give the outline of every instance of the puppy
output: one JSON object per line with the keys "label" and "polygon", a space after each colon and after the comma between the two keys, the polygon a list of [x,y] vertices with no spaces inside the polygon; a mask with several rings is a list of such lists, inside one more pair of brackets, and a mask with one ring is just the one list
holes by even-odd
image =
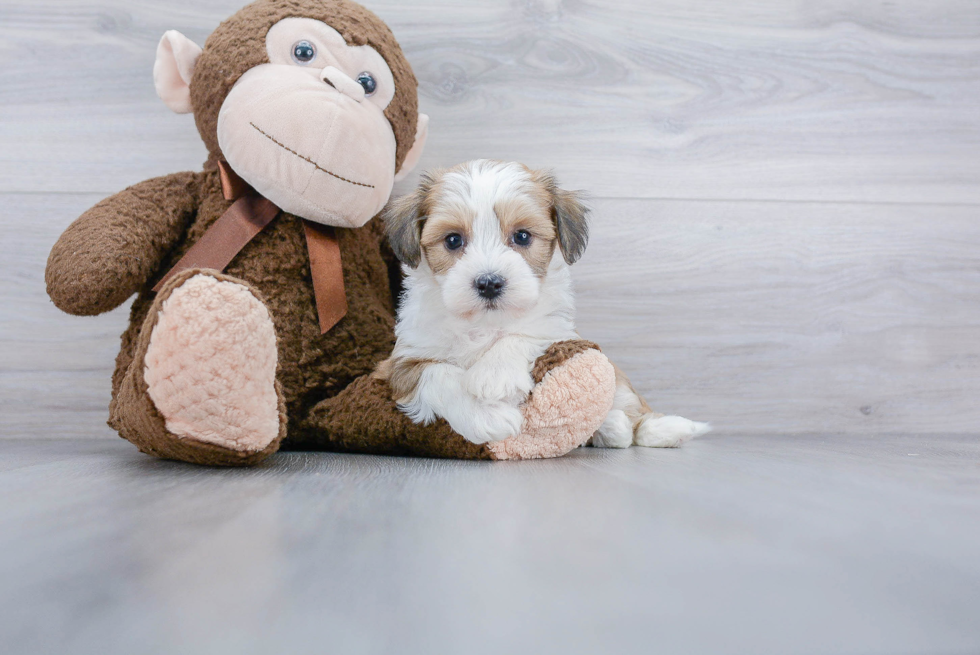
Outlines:
{"label": "puppy", "polygon": [[[396,328],[396,343],[392,356],[378,367],[377,375],[389,381],[400,408],[416,423],[429,423],[441,416],[461,435],[473,443],[502,440],[520,433],[522,417],[519,407],[533,387],[532,366],[553,342],[580,338],[575,329],[573,292],[569,266],[579,259],[588,244],[588,210],[576,193],[560,189],[552,175],[514,163],[478,160],[426,175],[415,192],[390,204],[383,213],[388,239],[406,275]],[[648,446],[671,447],[707,431],[709,426],[678,417],[656,415],[618,367],[614,407],[592,439],[593,445],[608,447]]]}

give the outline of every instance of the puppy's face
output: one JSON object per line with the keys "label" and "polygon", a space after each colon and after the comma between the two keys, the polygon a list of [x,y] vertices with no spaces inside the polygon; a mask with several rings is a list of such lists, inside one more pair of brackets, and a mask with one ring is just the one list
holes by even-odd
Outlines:
{"label": "puppy's face", "polygon": [[556,249],[560,249],[569,264],[578,259],[587,244],[587,210],[575,194],[559,189],[551,175],[528,169],[520,164],[478,160],[425,176],[416,192],[393,203],[385,213],[386,228],[392,247],[403,262],[434,278],[439,286],[445,306],[458,317],[470,318],[489,313],[520,314],[535,305]]}

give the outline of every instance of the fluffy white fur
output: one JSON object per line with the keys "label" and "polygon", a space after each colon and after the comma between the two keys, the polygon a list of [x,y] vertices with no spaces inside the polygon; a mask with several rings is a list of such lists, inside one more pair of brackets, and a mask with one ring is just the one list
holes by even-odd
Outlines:
{"label": "fluffy white fur", "polygon": [[[415,422],[426,423],[444,417],[455,431],[474,443],[502,440],[519,433],[523,416],[518,408],[534,386],[531,373],[534,363],[553,342],[579,338],[574,324],[574,297],[569,267],[557,247],[544,276],[538,276],[524,258],[505,238],[494,209],[498,202],[540,190],[530,172],[522,165],[481,160],[451,170],[442,176],[439,203],[465,207],[474,217],[463,255],[447,270],[436,275],[423,255],[417,268],[405,267],[405,290],[399,310],[393,359],[428,361],[412,394],[399,405]],[[656,417],[630,387],[628,381],[618,372],[615,406],[593,438],[593,445],[607,447],[649,446],[670,448],[707,431],[709,426],[678,417]],[[496,274],[507,280],[503,294],[492,302],[480,297],[473,281],[483,274]]]}
{"label": "fluffy white fur", "polygon": [[[520,405],[534,386],[531,374],[533,364],[553,342],[577,338],[571,313],[572,297],[568,268],[559,255],[554,258],[547,276],[539,281],[521,258],[500,257],[498,270],[508,279],[508,288],[495,310],[479,306],[485,304],[473,290],[471,270],[479,268],[465,261],[475,249],[471,244],[469,253],[441,279],[432,275],[425,261],[415,270],[407,269],[406,288],[396,328],[397,343],[393,355],[442,362],[428,367],[422,375],[413,398],[402,407],[415,422],[430,422],[438,416],[445,418],[456,431],[475,443],[501,440],[519,433],[521,425]],[[509,293],[512,284],[517,291]]]}

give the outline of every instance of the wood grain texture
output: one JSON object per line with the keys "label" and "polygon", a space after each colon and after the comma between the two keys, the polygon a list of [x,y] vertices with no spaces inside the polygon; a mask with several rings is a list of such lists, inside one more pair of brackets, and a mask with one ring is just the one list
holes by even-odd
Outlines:
{"label": "wood grain texture", "polygon": [[65,436],[114,437],[115,433],[106,426],[110,393],[110,379],[119,345],[119,338],[128,323],[128,303],[113,312],[97,317],[74,317],[63,313],[52,304],[45,291],[44,269],[49,251],[67,225],[102,197],[94,194],[54,194],[22,195],[0,194],[0,228],[5,234],[6,255],[0,261],[0,363],[0,438],[20,435],[44,438]]}
{"label": "wood grain texture", "polygon": [[977,262],[980,226],[976,207],[597,200],[594,236],[583,262],[574,269],[579,294],[578,315],[582,335],[599,343],[632,378],[656,410],[713,421],[720,431],[748,433],[849,432],[975,433],[980,421],[980,272]]}
{"label": "wood grain texture", "polygon": [[[725,434],[875,433],[975,433],[980,421],[980,276],[976,258],[980,229],[976,208],[945,206],[614,200],[596,200],[592,243],[573,271],[578,291],[578,318],[582,335],[597,342],[631,377],[657,410],[711,421]],[[111,436],[105,422],[111,370],[127,317],[125,308],[97,318],[70,317],[59,312],[44,295],[43,269],[48,250],[69,221],[99,199],[94,195],[5,195],[0,227],[8,235],[24,223],[9,256],[0,262],[0,357],[0,436]]]}
{"label": "wood grain texture", "polygon": [[[366,3],[392,25],[421,81],[422,108],[432,116],[431,142],[422,167],[450,164],[478,157],[513,159],[555,168],[570,185],[613,197],[818,200],[956,203],[980,203],[980,17],[974,0],[900,1],[830,0],[808,3],[768,0],[709,4],[667,0],[522,0],[479,3],[451,0],[414,3],[386,0]],[[112,192],[151,176],[198,168],[205,156],[190,118],[170,115],[154,95],[150,75],[156,42],[166,29],[179,29],[199,42],[243,1],[139,0],[4,0],[0,14],[0,191]]]}
{"label": "wood grain texture", "polygon": [[979,441],[974,437],[911,438],[737,437],[710,435],[679,450],[579,451],[559,460],[511,463],[444,461],[327,454],[279,454],[255,470],[212,470],[153,459],[118,441],[7,442],[0,456],[0,591],[0,639],[5,655],[71,654],[444,653],[758,653],[953,654],[980,651],[980,558]]}

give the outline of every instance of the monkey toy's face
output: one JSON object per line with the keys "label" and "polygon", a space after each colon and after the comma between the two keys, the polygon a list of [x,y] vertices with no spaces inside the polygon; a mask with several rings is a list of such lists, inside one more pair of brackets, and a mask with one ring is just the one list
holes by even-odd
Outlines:
{"label": "monkey toy's face", "polygon": [[383,111],[394,96],[394,78],[384,59],[370,46],[348,46],[338,31],[315,19],[290,17],[276,24],[268,33],[266,45],[270,62],[251,69],[238,80],[222,105],[218,121],[218,141],[230,166],[265,196],[289,212],[325,223],[345,227],[358,227],[382,209],[390,194],[394,182],[396,142]]}
{"label": "monkey toy's face", "polygon": [[[385,112],[396,95],[395,77],[384,57],[369,45],[350,45],[336,29],[315,18],[290,17],[277,21],[265,35],[263,62],[250,68],[240,76],[224,97],[217,115],[217,146],[230,167],[256,190],[285,211],[324,224],[342,227],[360,227],[385,206],[396,178],[397,144],[392,122]],[[190,104],[190,81],[202,50],[177,32],[168,32],[161,44],[154,73],[157,89],[164,101],[176,111],[197,111]],[[401,175],[407,173],[418,160],[427,134],[427,117],[419,113],[414,143],[402,160]]]}

